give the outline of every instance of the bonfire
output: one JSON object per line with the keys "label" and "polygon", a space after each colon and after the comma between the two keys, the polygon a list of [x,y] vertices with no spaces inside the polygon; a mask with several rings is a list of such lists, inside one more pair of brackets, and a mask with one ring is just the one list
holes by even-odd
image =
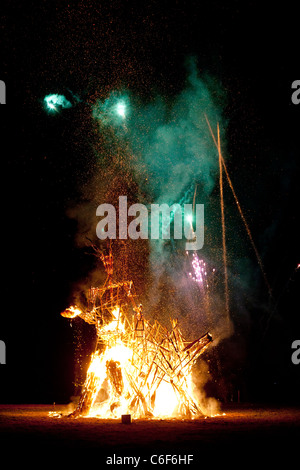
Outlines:
{"label": "bonfire", "polygon": [[[113,257],[110,249],[108,256],[99,251],[99,253],[107,274],[106,280],[103,286],[90,288],[88,296],[87,308],[83,310],[75,305],[66,309],[61,315],[68,318],[80,317],[86,322],[95,326],[97,337],[96,351],[92,354],[85,381],[78,404],[71,416],[98,416],[102,418],[114,418],[129,415],[135,418],[152,418],[166,416],[192,418],[203,414],[194,392],[192,373],[193,366],[200,355],[212,340],[211,334],[207,333],[192,342],[186,341],[181,331],[177,320],[171,320],[171,330],[156,321],[152,323],[144,317],[141,304],[137,302],[132,281],[116,282],[113,275]],[[103,400],[97,399],[100,394]]]}

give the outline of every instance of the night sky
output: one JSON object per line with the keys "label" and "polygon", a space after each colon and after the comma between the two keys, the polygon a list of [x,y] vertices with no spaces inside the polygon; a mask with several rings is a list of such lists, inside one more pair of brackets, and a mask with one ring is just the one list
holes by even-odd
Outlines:
{"label": "night sky", "polygon": [[[299,141],[300,107],[291,103],[292,83],[299,78],[299,52],[296,38],[299,19],[294,5],[287,2],[274,4],[264,10],[261,2],[176,1],[170,2],[146,1],[136,6],[124,1],[84,1],[76,2],[17,1],[1,3],[1,79],[6,83],[6,105],[1,106],[2,190],[2,268],[4,281],[0,319],[0,339],[6,343],[6,365],[0,365],[0,402],[68,402],[74,393],[75,359],[79,355],[84,363],[90,348],[88,327],[69,324],[60,314],[69,304],[76,289],[96,266],[89,249],[78,243],[78,233],[81,227],[76,218],[70,216],[72,209],[89,203],[95,186],[107,183],[109,163],[103,158],[104,150],[113,153],[114,142],[108,151],[107,135],[102,136],[92,112],[95,103],[105,101],[111,93],[128,91],[142,103],[153,103],[154,97],[160,96],[169,107],[185,88],[187,79],[186,62],[193,56],[200,77],[210,77],[210,91],[222,114],[225,159],[229,173],[262,260],[272,291],[270,296],[228,185],[226,195],[231,303],[231,312],[234,332],[215,347],[208,358],[213,378],[206,392],[221,399],[237,398],[237,389],[245,401],[295,403],[300,397],[300,366],[291,363],[292,342],[300,337],[299,310],[299,212]],[[197,202],[207,204],[208,219],[216,232],[207,238],[212,260],[213,236],[218,244],[220,232],[212,223],[219,189],[217,180],[203,201],[199,192]],[[52,114],[45,109],[43,98],[50,93],[64,94],[71,103],[71,107]],[[79,334],[82,340],[79,353],[77,341]]]}

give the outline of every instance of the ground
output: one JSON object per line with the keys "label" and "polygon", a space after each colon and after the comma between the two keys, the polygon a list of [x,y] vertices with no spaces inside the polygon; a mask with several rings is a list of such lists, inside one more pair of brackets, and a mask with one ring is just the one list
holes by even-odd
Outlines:
{"label": "ground", "polygon": [[[0,435],[1,455],[10,457],[15,462],[38,464],[39,468],[51,462],[65,463],[76,467],[84,462],[86,467],[90,463],[97,464],[97,468],[112,468],[110,457],[116,459],[114,464],[143,468],[160,468],[166,465],[173,468],[179,464],[179,456],[181,456],[180,467],[201,467],[205,465],[213,466],[230,463],[232,467],[240,468],[244,464],[266,465],[277,464],[283,457],[286,465],[295,465],[300,441],[300,408],[281,407],[275,408],[239,405],[224,408],[219,416],[211,418],[202,418],[191,420],[134,420],[130,425],[122,424],[120,420],[105,420],[93,418],[84,418],[72,419],[67,417],[71,407],[64,405],[0,405]],[[124,461],[124,457],[140,457],[138,464],[132,458]],[[167,461],[166,455],[172,455],[173,459]]]}

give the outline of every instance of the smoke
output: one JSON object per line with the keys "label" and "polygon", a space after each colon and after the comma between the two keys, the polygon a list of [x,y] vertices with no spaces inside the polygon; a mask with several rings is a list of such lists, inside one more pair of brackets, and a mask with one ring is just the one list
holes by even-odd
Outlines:
{"label": "smoke", "polygon": [[[183,191],[196,180],[202,185],[204,193],[209,195],[214,186],[218,167],[216,151],[209,133],[205,116],[205,114],[213,125],[223,121],[220,109],[214,98],[214,92],[210,88],[217,85],[209,78],[203,79],[199,77],[195,59],[191,58],[186,62],[187,74],[186,86],[183,91],[177,96],[169,98],[158,95],[149,103],[145,105],[135,99],[126,124],[126,133],[125,137],[133,154],[137,156],[137,161],[133,162],[133,170],[139,181],[142,190],[146,190],[151,199],[158,203],[162,202],[170,204],[179,200]],[[142,177],[147,174],[147,188],[143,182]]]}
{"label": "smoke", "polygon": [[[95,229],[97,222],[95,213],[97,205],[111,202],[117,209],[119,196],[127,195],[128,205],[138,202],[148,205],[154,203],[181,204],[194,202],[205,204],[205,230],[210,229],[216,222],[209,212],[214,198],[212,194],[218,178],[218,155],[207,125],[206,117],[214,130],[220,124],[222,145],[224,149],[226,124],[223,117],[224,93],[216,80],[206,74],[200,77],[195,59],[191,57],[186,60],[186,81],[182,91],[175,96],[165,93],[156,93],[145,101],[129,90],[114,90],[104,99],[96,101],[93,107],[93,117],[97,126],[96,130],[94,172],[93,177],[83,190],[83,203],[70,211],[70,215],[78,219],[80,243],[86,243],[86,237],[96,241]],[[187,334],[202,334],[204,324],[220,338],[230,332],[225,323],[223,295],[218,286],[210,287],[214,298],[209,309],[204,307],[202,294],[187,277],[191,266],[184,252],[184,242],[176,240],[128,240],[125,246],[115,244],[117,252],[115,269],[120,273],[127,269],[129,277],[134,280],[142,296],[145,310],[150,317],[166,322],[171,318],[179,318]],[[211,249],[218,241],[205,236],[203,252],[209,265]],[[211,315],[213,310],[218,312],[217,316]]]}
{"label": "smoke", "polygon": [[[116,208],[118,223],[118,197],[126,195],[128,204],[142,203],[149,207],[152,203],[180,204],[191,203],[204,204],[205,210],[204,218],[205,232],[203,249],[196,253],[205,264],[205,284],[193,281],[192,252],[185,252],[185,240],[117,240],[113,242],[114,272],[119,279],[133,279],[139,300],[143,305],[144,314],[149,321],[157,320],[168,327],[170,319],[178,318],[181,329],[187,340],[199,337],[209,330],[214,340],[210,348],[213,356],[220,341],[232,337],[233,325],[225,306],[220,207],[218,182],[219,172],[218,154],[207,124],[207,119],[214,131],[219,123],[223,157],[226,157],[226,123],[223,116],[226,97],[219,83],[208,75],[199,75],[195,58],[189,58],[186,62],[186,80],[182,90],[176,96],[166,93],[155,93],[145,100],[129,90],[114,90],[104,98],[98,100],[93,104],[92,113],[94,125],[93,154],[89,166],[90,179],[81,186],[81,203],[69,210],[69,215],[78,221],[78,244],[86,247],[88,239],[102,248],[108,245],[96,238],[96,210],[99,204],[110,203]],[[206,414],[213,415],[219,411],[219,403],[213,398],[209,398],[205,390],[210,383],[209,363],[201,360],[196,381],[200,403]],[[103,284],[103,269],[100,274],[101,265],[97,264],[90,271],[87,277],[77,284],[76,301],[80,306],[83,293],[92,285]]]}
{"label": "smoke", "polygon": [[[128,120],[125,137],[133,153],[138,158],[134,161],[133,169],[142,192],[147,194],[148,201],[156,203],[166,203],[170,205],[174,203],[191,203],[197,186],[196,203],[204,203],[207,212],[219,172],[217,152],[208,128],[206,116],[214,129],[220,123],[222,144],[225,144],[225,124],[222,114],[222,106],[225,100],[220,87],[210,76],[199,77],[195,58],[189,58],[186,62],[187,77],[184,89],[176,97],[168,98],[159,95],[151,102],[145,105],[137,101],[133,107]],[[201,298],[189,289],[185,280],[187,264],[178,253],[178,249],[183,249],[183,245],[173,240],[168,243],[162,240],[150,240],[150,249],[149,264],[151,281],[148,285],[148,310],[160,320],[172,317],[177,317],[184,321],[187,334],[202,334],[204,318],[200,318],[201,310]],[[219,295],[215,290],[214,301],[217,305],[218,317],[211,319],[210,330],[218,324],[218,335],[220,338],[222,327],[225,334],[229,334],[230,327],[225,333],[225,323],[220,328],[220,303]],[[210,242],[207,238],[204,243],[204,253]]]}
{"label": "smoke", "polygon": [[221,413],[221,409],[220,402],[215,398],[208,395],[205,390],[205,387],[209,380],[210,374],[209,366],[203,359],[198,362],[198,367],[193,369],[193,389],[201,410],[203,414],[210,417],[215,416]]}

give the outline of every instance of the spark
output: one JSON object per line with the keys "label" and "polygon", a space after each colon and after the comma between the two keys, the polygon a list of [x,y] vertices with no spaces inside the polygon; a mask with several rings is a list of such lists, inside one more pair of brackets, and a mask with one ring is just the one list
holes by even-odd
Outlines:
{"label": "spark", "polygon": [[192,265],[194,273],[195,274],[189,273],[189,275],[192,279],[193,280],[199,284],[204,287],[208,287],[207,278],[207,273],[206,264],[203,260],[198,257],[196,253],[194,253],[193,256]]}

